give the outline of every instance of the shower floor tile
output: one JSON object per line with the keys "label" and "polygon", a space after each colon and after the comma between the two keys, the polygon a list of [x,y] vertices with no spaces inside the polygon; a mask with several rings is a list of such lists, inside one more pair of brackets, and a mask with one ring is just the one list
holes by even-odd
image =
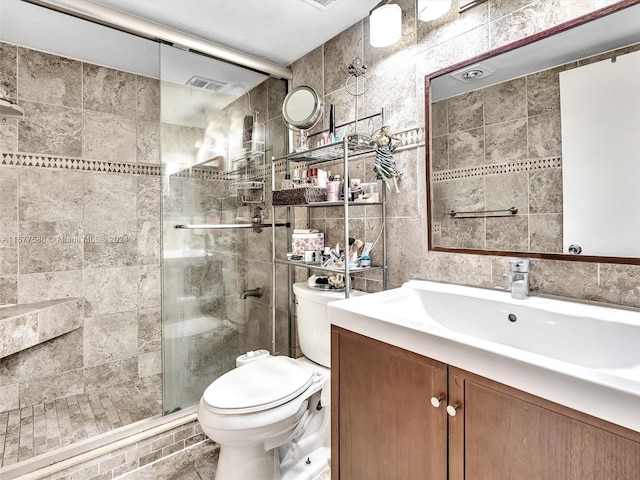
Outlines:
{"label": "shower floor tile", "polygon": [[107,388],[105,392],[75,395],[7,412],[0,413],[0,466],[8,466],[44,453],[143,419],[162,414],[162,377],[157,375]]}

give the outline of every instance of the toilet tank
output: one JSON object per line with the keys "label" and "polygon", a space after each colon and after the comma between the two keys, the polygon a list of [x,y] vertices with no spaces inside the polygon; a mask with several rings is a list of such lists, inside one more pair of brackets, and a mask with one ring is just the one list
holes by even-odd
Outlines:
{"label": "toilet tank", "polygon": [[[296,316],[298,337],[301,350],[305,357],[323,366],[330,367],[330,345],[331,341],[330,326],[330,321],[327,317],[327,303],[345,298],[344,292],[327,291],[317,290],[310,287],[305,283],[295,283],[293,288],[296,304]],[[351,290],[350,296],[366,295],[363,291]]]}

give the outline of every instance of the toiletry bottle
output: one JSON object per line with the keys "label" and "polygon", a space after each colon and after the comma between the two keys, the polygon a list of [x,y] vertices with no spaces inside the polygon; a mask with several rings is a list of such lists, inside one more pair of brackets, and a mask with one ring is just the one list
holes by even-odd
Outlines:
{"label": "toiletry bottle", "polygon": [[328,247],[324,247],[323,255],[322,256],[322,262],[323,264],[328,261],[331,257],[331,251],[330,247],[326,246]]}
{"label": "toiletry bottle", "polygon": [[327,190],[327,202],[338,202],[340,199],[340,186],[341,182],[335,180],[327,182],[326,186]]}
{"label": "toiletry bottle", "polygon": [[301,181],[300,174],[300,170],[299,168],[295,168],[294,170],[293,168],[292,188],[295,188],[300,186]]}
{"label": "toiletry bottle", "polygon": [[282,182],[281,189],[285,190],[293,188],[293,182],[291,179],[291,178],[290,174],[285,174],[285,177],[283,181]]}
{"label": "toiletry bottle", "polygon": [[341,175],[338,174],[334,176],[334,180],[335,182],[339,182],[338,190],[339,192],[339,199],[342,199],[343,197],[343,184]]}
{"label": "toiletry bottle", "polygon": [[331,103],[330,107],[329,128],[329,140],[328,138],[329,143],[333,143],[335,140],[335,105]]}

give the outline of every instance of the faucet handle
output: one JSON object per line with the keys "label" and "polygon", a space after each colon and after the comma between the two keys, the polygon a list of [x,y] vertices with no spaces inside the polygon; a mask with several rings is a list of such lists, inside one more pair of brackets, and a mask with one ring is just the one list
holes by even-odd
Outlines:
{"label": "faucet handle", "polygon": [[526,259],[520,259],[516,260],[509,260],[509,268],[511,273],[529,273],[530,265],[530,260]]}
{"label": "faucet handle", "polygon": [[518,299],[526,299],[529,295],[528,286],[526,280],[517,280],[512,283],[511,294],[512,297]]}

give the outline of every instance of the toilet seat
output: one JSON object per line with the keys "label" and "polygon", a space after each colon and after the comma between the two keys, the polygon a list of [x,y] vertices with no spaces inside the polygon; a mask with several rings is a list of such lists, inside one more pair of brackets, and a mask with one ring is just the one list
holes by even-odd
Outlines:
{"label": "toilet seat", "polygon": [[211,412],[232,415],[251,413],[274,408],[288,402],[308,389],[314,378],[314,372],[293,359],[283,356],[276,356],[257,360],[241,367],[234,369],[215,380],[204,392],[203,400]]}

